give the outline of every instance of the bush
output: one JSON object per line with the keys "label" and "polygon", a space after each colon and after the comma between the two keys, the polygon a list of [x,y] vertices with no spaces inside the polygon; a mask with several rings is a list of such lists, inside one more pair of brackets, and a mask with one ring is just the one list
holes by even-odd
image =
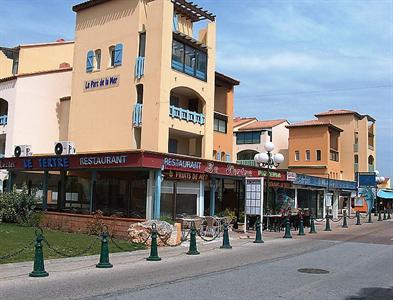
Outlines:
{"label": "bush", "polygon": [[28,223],[34,212],[36,205],[36,191],[32,191],[29,195],[27,186],[24,184],[21,190],[14,189],[10,192],[5,192],[0,195],[0,218],[2,222],[11,223],[17,223],[21,224],[24,223]]}
{"label": "bush", "polygon": [[87,228],[89,236],[90,235],[101,235],[101,233],[105,230],[109,230],[104,222],[103,216],[103,212],[100,210],[96,210],[98,211],[94,212],[92,219],[88,221]]}
{"label": "bush", "polygon": [[160,217],[160,221],[164,221],[172,225],[176,224],[175,223],[175,222],[171,217],[167,215],[164,215]]}

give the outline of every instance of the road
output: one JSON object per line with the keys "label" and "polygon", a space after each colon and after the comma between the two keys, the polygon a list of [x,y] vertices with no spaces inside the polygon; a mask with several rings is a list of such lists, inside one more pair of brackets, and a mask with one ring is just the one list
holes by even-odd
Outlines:
{"label": "road", "polygon": [[[338,299],[393,299],[393,222],[390,220],[357,226],[352,223],[349,229],[338,228],[338,224],[334,224],[332,232],[323,232],[321,225],[317,234],[300,237],[293,232],[293,239],[281,239],[282,233],[266,233],[264,244],[253,244],[252,240],[244,239],[230,240],[234,249],[228,250],[219,249],[219,242],[199,244],[200,256],[185,256],[187,248],[183,247],[159,249],[162,262],[146,262],[147,251],[129,254],[115,254],[110,257],[114,269],[95,269],[96,257],[75,258],[62,260],[51,260],[46,262],[46,270],[50,273],[50,277],[37,279],[25,276],[31,269],[31,262],[0,266],[0,299],[241,299]],[[324,274],[302,273],[298,269],[317,269]]]}

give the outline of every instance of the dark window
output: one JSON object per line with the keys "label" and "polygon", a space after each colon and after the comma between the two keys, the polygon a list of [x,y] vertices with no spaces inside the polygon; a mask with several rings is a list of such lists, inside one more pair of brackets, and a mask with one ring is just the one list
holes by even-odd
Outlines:
{"label": "dark window", "polygon": [[272,142],[272,131],[267,131],[267,133],[270,139],[270,142]]}
{"label": "dark window", "polygon": [[175,96],[171,95],[170,98],[170,105],[173,106],[179,107],[179,98]]}
{"label": "dark window", "polygon": [[137,91],[137,103],[142,104],[143,104],[143,86],[142,84],[138,84],[136,87]]}
{"label": "dark window", "polygon": [[177,153],[177,140],[175,139],[169,139],[168,146],[168,152],[171,153]]}
{"label": "dark window", "polygon": [[214,122],[214,131],[225,133],[227,133],[227,121],[219,119],[216,119],[215,117]]}
{"label": "dark window", "polygon": [[236,143],[239,144],[260,144],[260,132],[258,131],[254,132],[238,132],[236,135]]}
{"label": "dark window", "polygon": [[306,155],[305,159],[306,161],[310,161],[311,157],[310,152],[310,150],[306,150]]}
{"label": "dark window", "polygon": [[146,33],[144,32],[142,33],[140,33],[139,38],[139,56],[141,57],[145,57],[145,49],[146,37]]}
{"label": "dark window", "polygon": [[300,152],[299,151],[295,151],[295,161],[299,161],[300,159]]}
{"label": "dark window", "polygon": [[316,150],[316,159],[317,161],[321,161],[321,150]]}
{"label": "dark window", "polygon": [[196,72],[196,77],[203,80],[206,80],[207,68],[207,57],[206,53],[199,51],[197,51],[197,55]]}

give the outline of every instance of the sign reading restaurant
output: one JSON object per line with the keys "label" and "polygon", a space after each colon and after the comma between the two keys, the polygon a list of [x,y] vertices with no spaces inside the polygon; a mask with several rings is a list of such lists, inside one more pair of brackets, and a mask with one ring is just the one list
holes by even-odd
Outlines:
{"label": "sign reading restaurant", "polygon": [[85,92],[94,90],[107,88],[116,87],[119,85],[120,75],[114,75],[105,77],[102,78],[89,80],[84,82],[84,90]]}
{"label": "sign reading restaurant", "polygon": [[125,164],[127,160],[127,156],[125,155],[117,155],[113,156],[99,156],[95,157],[93,156],[80,158],[79,161],[80,165],[82,166],[89,165],[87,166],[96,165],[118,165]]}

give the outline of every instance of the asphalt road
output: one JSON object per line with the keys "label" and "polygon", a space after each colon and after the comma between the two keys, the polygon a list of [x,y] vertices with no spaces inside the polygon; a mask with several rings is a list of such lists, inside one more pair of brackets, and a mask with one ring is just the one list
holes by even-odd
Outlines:
{"label": "asphalt road", "polygon": [[[46,261],[46,270],[51,273],[49,277],[37,279],[27,277],[26,273],[31,271],[31,263],[24,263],[0,266],[0,299],[240,299],[343,299],[393,299],[393,221],[385,221],[353,226],[348,229],[334,227],[332,232],[319,232],[315,235],[298,236],[293,232],[293,239],[281,239],[282,233],[269,233],[265,235],[266,242],[262,244],[253,244],[251,240],[232,240],[233,250],[219,250],[219,243],[199,244],[200,256],[185,256],[186,247],[160,249],[160,255],[163,260],[159,262],[145,262],[146,252],[113,255],[110,260],[114,265],[114,269],[95,269],[96,257]],[[318,269],[325,274],[301,273],[298,269]]]}

